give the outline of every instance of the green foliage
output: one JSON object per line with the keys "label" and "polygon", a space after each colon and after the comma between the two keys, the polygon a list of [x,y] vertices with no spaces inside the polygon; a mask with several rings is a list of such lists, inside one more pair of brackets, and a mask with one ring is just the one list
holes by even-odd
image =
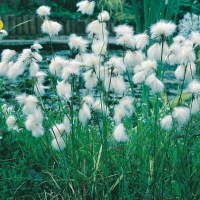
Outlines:
{"label": "green foliage", "polygon": [[132,0],[133,11],[136,17],[136,21],[135,21],[138,33],[139,32],[141,32],[145,30],[151,25],[155,23],[157,21],[162,19],[175,21],[176,23],[176,19],[180,9],[180,4],[181,0],[168,0],[167,4],[165,4],[165,0],[152,0],[150,1],[146,0],[140,1]]}
{"label": "green foliage", "polygon": [[[189,93],[183,93],[184,79],[180,84],[177,96],[168,101],[166,90],[163,95],[159,92],[151,94],[148,86],[143,83],[135,85],[130,78],[132,72],[128,70],[123,74],[123,78],[127,80],[127,91],[121,95],[105,90],[102,79],[98,84],[97,91],[83,88],[82,73],[79,77],[76,73],[70,74],[68,81],[71,85],[71,98],[62,100],[56,90],[57,81],[62,79],[55,74],[51,74],[48,67],[48,59],[38,63],[41,69],[47,73],[46,78],[51,89],[43,96],[38,95],[37,107],[42,109],[44,116],[43,124],[45,132],[43,136],[38,138],[32,136],[30,131],[28,131],[24,123],[26,119],[23,106],[18,104],[15,99],[0,100],[0,195],[2,199],[79,199],[83,200],[90,199],[167,199],[200,199],[200,136],[199,112],[191,117],[189,121],[181,126],[173,118],[173,126],[171,130],[163,130],[159,122],[165,116],[172,113],[174,107],[180,105],[190,105],[193,95]],[[113,118],[114,114],[114,107],[126,94],[134,98],[133,106],[135,111],[129,116],[122,119],[130,140],[126,142],[116,142],[112,134],[115,127]],[[164,10],[169,8],[163,8],[162,0],[157,11],[153,1],[145,1],[144,16],[143,20],[136,14],[132,16],[127,9],[123,8],[126,15],[122,15],[130,24],[132,19],[136,20],[137,25],[141,22],[139,32],[156,21],[163,18],[171,19],[175,16],[173,12],[164,13]],[[97,113],[93,107],[91,111],[92,117],[86,124],[82,124],[79,119],[79,111],[83,103],[81,89],[85,89],[87,94],[91,94],[100,98],[100,104],[105,101],[109,107],[110,115],[108,116],[102,111]],[[70,120],[71,133],[64,136],[66,147],[63,151],[53,149],[51,144],[52,138],[50,131],[51,127],[61,122],[66,114]],[[15,96],[24,92],[28,94],[34,94],[33,87],[36,77],[27,77],[28,72],[26,70],[14,84],[11,97]],[[3,112],[2,104],[6,101],[15,108],[12,114],[16,117],[19,130],[8,130],[5,122],[10,112]],[[152,70],[159,70],[158,78],[163,79],[165,71],[162,59],[157,61],[157,68]],[[0,78],[0,92],[12,86],[6,78]],[[67,16],[70,12],[60,9],[56,16]],[[119,55],[124,59],[126,47],[124,44]],[[100,55],[101,59],[109,60],[111,55],[109,53],[104,56]],[[52,60],[57,56],[52,44]],[[163,47],[165,37],[161,37],[160,41]],[[122,22],[122,18],[116,13],[118,21]],[[104,61],[99,61],[100,66],[106,65]],[[109,4],[114,1],[100,1]],[[89,70],[83,66],[80,71]],[[111,75],[114,70],[114,63],[111,69]],[[67,1],[58,1],[63,4]],[[138,2],[138,6],[144,5]],[[87,48],[91,51],[91,45]],[[35,59],[31,56],[31,61]]]}
{"label": "green foliage", "polygon": [[7,4],[0,4],[0,11],[1,15],[4,15],[16,13],[16,7],[11,7]]}
{"label": "green foliage", "polygon": [[[54,18],[59,19],[65,20],[66,18],[70,19],[75,19],[80,17],[80,13],[77,13],[77,9],[76,5],[78,1],[78,0],[71,1],[65,0],[61,0],[57,1],[49,1],[45,4],[51,7],[51,14]],[[40,4],[33,1],[26,1],[20,0],[15,3],[17,4],[1,4],[0,9],[1,16],[2,15],[26,15],[35,14],[36,9],[40,6],[42,6]]]}
{"label": "green foliage", "polygon": [[64,21],[66,19],[76,19],[81,17],[81,15],[77,10],[76,3],[77,5],[78,0],[73,1],[63,0],[60,0],[56,1],[51,1],[50,0],[49,5],[52,9],[51,16],[62,20]]}
{"label": "green foliage", "polygon": [[124,11],[120,11],[116,12],[115,13],[113,17],[113,19],[116,25],[119,24],[121,24],[126,23],[124,24],[134,25],[135,17],[135,15],[133,13],[132,6],[129,4],[125,4],[123,10]]}
{"label": "green foliage", "polygon": [[122,13],[123,9],[124,5],[123,7],[124,0],[99,0],[98,4],[99,10],[108,10],[110,13],[115,12],[119,12],[121,11]]}

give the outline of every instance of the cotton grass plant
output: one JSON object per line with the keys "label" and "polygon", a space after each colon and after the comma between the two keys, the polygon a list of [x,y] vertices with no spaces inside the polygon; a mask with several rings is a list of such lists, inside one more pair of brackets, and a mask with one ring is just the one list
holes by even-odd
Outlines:
{"label": "cotton grass plant", "polygon": [[[2,197],[7,198],[76,199],[199,199],[199,171],[200,159],[198,155],[199,150],[199,125],[198,121],[200,106],[199,94],[200,90],[200,83],[196,78],[196,51],[200,40],[199,33],[193,31],[188,38],[179,35],[173,38],[176,30],[176,25],[169,21],[160,20],[143,33],[135,33],[133,27],[126,25],[120,25],[113,28],[116,35],[116,42],[122,49],[122,53],[115,55],[109,54],[109,34],[106,28],[106,23],[110,18],[108,11],[102,11],[87,27],[88,40],[74,34],[69,35],[68,42],[73,58],[66,58],[55,54],[52,47],[52,57],[49,62],[45,61],[40,53],[42,46],[36,41],[29,49],[25,49],[19,54],[13,50],[3,50],[1,55],[0,72],[2,77],[1,88],[5,87],[4,81],[14,82],[21,77],[22,81],[31,80],[31,87],[22,92],[19,88],[12,92],[16,98],[1,105],[1,122],[3,130],[1,140],[2,162]],[[42,5],[36,12],[44,20],[41,28],[42,32],[47,33],[50,37],[58,34],[62,27],[59,23],[50,20],[50,8]],[[172,66],[177,66],[173,76],[179,81],[176,97],[172,98],[167,97],[168,92],[165,82],[166,78],[165,71]],[[82,1],[77,4],[78,11],[91,15],[94,9],[94,2]]]}

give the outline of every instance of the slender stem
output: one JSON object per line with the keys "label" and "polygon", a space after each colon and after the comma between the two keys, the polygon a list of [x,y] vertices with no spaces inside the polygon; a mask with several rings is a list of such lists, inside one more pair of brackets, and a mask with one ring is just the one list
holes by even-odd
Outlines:
{"label": "slender stem", "polygon": [[54,51],[52,41],[50,34],[49,36],[51,47],[53,57],[55,58],[55,56],[54,53],[55,55]]}
{"label": "slender stem", "polygon": [[180,91],[181,89],[179,96],[178,103],[176,104],[180,104],[182,100],[183,87],[185,82],[185,78],[187,69],[187,65],[186,64],[185,68],[183,80],[181,86]]}

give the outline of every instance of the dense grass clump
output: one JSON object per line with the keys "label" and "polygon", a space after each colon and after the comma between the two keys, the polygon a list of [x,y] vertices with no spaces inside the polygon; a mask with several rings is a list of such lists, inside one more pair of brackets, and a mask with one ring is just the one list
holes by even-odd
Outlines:
{"label": "dense grass clump", "polygon": [[[200,171],[199,140],[200,83],[196,77],[196,55],[198,46],[200,42],[200,33],[194,31],[187,38],[180,35],[175,35],[176,25],[169,21],[161,20],[151,26],[145,33],[135,34],[133,27],[126,25],[120,25],[113,28],[116,35],[116,43],[121,46],[122,51],[116,55],[110,54],[109,49],[109,38],[106,23],[110,18],[108,11],[103,11],[87,26],[88,40],[71,33],[68,41],[70,53],[68,58],[56,55],[52,47],[52,56],[50,60],[44,60],[40,52],[42,46],[36,42],[29,48],[24,50],[19,54],[13,50],[6,49],[1,53],[0,71],[1,79],[0,88],[9,87],[13,82],[17,85],[12,91],[11,99],[1,100],[0,115],[1,130],[0,151],[1,166],[0,175],[1,199],[200,199]],[[36,13],[43,18],[42,31],[51,37],[57,35],[62,28],[60,24],[50,19],[50,7],[41,6]],[[176,97],[168,97],[168,89],[166,85],[166,69],[172,66],[176,67],[174,78],[178,81]],[[92,14],[95,6],[94,2],[83,1],[77,4],[79,10],[84,14]],[[1,35],[7,35],[5,29]]]}

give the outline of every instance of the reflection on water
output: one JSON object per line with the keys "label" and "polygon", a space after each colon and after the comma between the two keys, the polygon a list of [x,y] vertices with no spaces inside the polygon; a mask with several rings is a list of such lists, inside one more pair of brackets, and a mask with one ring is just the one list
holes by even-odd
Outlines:
{"label": "reflection on water", "polygon": [[[23,92],[30,93],[31,95],[30,88],[33,88],[33,80],[30,78],[27,79],[29,71],[27,69],[22,76],[18,77],[15,81],[11,81],[6,78],[3,83],[1,90],[0,97],[0,101],[14,101],[16,94],[19,94]],[[176,80],[175,75],[174,77],[174,72],[176,68],[175,66],[168,66],[165,70],[164,82],[165,86],[165,92],[167,93],[169,100],[177,96],[178,87],[181,83],[181,81]],[[48,67],[47,61],[52,59],[53,57],[49,50],[47,51],[42,50],[40,53],[43,57],[43,61],[40,65],[40,69],[45,72]],[[64,58],[68,58],[68,56],[69,50],[55,50],[53,55],[58,55],[64,57]],[[110,55],[115,55],[122,56],[123,53],[122,50],[110,50],[109,49]],[[135,86],[135,93],[140,93],[140,86]],[[200,79],[200,71],[199,69],[197,73],[195,79],[196,77],[199,81]],[[81,91],[82,93],[86,93],[86,89],[82,88]],[[49,85],[51,83],[48,81],[46,81],[45,85]],[[53,94],[51,92],[51,91],[47,91],[47,95]],[[126,85],[129,85],[128,81]],[[3,80],[2,76],[0,79]],[[185,85],[186,86],[187,82]],[[95,89],[94,92],[95,94]]]}

